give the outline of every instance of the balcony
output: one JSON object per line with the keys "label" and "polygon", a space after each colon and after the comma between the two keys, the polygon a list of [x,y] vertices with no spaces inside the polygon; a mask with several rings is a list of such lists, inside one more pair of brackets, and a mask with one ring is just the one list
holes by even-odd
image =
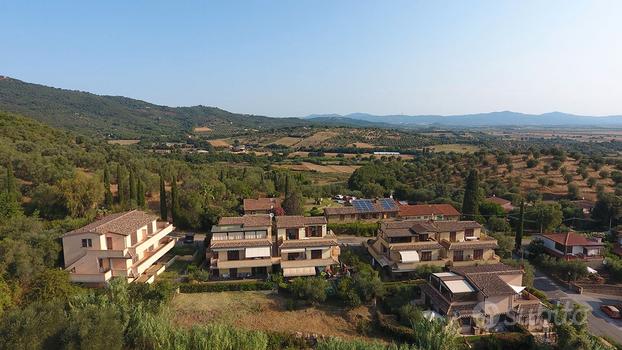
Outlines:
{"label": "balcony", "polygon": [[223,261],[215,259],[215,261],[211,264],[212,268],[222,269],[235,268],[258,267],[270,267],[273,263],[273,258],[268,257],[266,258],[251,259],[235,260],[227,260]]}
{"label": "balcony", "polygon": [[325,259],[310,259],[288,260],[281,260],[281,266],[283,269],[288,268],[312,267],[328,266],[330,265],[337,264],[340,262],[335,258],[329,258]]}
{"label": "balcony", "polygon": [[112,272],[109,268],[100,273],[90,274],[70,273],[70,279],[72,282],[87,283],[104,283],[112,278]]}
{"label": "balcony", "polygon": [[148,252],[145,252],[143,258],[132,267],[132,271],[136,277],[141,274],[145,271],[166,253],[175,246],[175,240],[171,237],[167,237],[158,248]]}

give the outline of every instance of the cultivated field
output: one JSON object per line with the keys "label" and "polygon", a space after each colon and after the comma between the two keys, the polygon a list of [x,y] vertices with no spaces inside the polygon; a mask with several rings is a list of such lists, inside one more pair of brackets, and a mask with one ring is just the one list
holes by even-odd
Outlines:
{"label": "cultivated field", "polygon": [[124,139],[120,140],[112,140],[106,141],[110,144],[125,145],[130,145],[137,144],[141,141],[140,140],[134,139]]}
{"label": "cultivated field", "polygon": [[318,132],[310,136],[305,138],[295,145],[301,147],[317,146],[321,144],[325,141],[339,135],[339,133],[332,131],[321,131],[323,132]]}
{"label": "cultivated field", "polygon": [[210,128],[205,126],[203,127],[196,127],[194,128],[194,132],[201,133],[207,132],[211,132],[213,130]]}
{"label": "cultivated field", "polygon": [[479,147],[473,145],[463,144],[443,144],[441,145],[436,145],[429,147],[435,152],[445,152],[450,153],[448,152],[463,153],[473,153],[479,150]]}
{"label": "cultivated field", "polygon": [[288,147],[291,147],[295,145],[301,141],[302,139],[294,137],[292,137],[286,136],[288,137],[283,137],[276,140],[272,142],[269,143],[271,143]]}
{"label": "cultivated field", "polygon": [[229,147],[230,145],[226,139],[214,139],[212,140],[208,140],[209,143],[214,147]]}
{"label": "cultivated field", "polygon": [[361,166],[347,165],[320,165],[312,163],[306,162],[301,163],[303,164],[291,164],[277,165],[280,167],[290,169],[296,171],[308,171],[322,173],[336,173],[351,174]]}
{"label": "cultivated field", "polygon": [[172,303],[172,310],[176,324],[187,327],[199,324],[207,324],[216,322],[228,324],[247,329],[293,333],[300,332],[304,334],[320,334],[351,339],[356,338],[366,338],[357,333],[356,326],[361,320],[368,320],[372,317],[367,307],[360,307],[349,311],[333,306],[311,307],[298,310],[288,311],[286,307],[286,300],[278,295],[261,292],[221,292],[219,293],[207,293],[177,294]]}

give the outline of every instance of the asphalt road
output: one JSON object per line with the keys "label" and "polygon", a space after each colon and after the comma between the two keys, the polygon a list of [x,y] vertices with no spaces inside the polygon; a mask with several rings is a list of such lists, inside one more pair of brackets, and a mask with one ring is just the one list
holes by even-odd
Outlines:
{"label": "asphalt road", "polygon": [[578,294],[569,291],[563,286],[558,285],[548,277],[540,272],[536,271],[534,282],[534,287],[544,292],[551,301],[560,301],[561,303],[574,302],[587,307],[589,311],[587,319],[588,324],[588,328],[592,334],[603,336],[607,336],[619,343],[622,343],[622,320],[615,320],[610,318],[599,309],[602,304],[618,304],[622,303],[622,297],[598,294],[590,293]]}

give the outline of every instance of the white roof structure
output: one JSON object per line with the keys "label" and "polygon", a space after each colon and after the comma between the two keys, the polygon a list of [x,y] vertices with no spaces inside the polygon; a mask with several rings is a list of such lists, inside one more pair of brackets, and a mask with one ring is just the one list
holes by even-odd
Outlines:
{"label": "white roof structure", "polygon": [[453,293],[466,293],[475,292],[475,289],[465,280],[452,280],[450,281],[443,281],[443,282],[449,290]]}
{"label": "white roof structure", "polygon": [[456,276],[458,275],[452,272],[440,272],[438,273],[434,273],[433,275],[437,277],[451,277]]}
{"label": "white roof structure", "polygon": [[420,262],[420,258],[418,252],[414,250],[410,251],[400,251],[399,253],[401,257],[402,263]]}
{"label": "white roof structure", "polygon": [[518,294],[519,294],[527,287],[521,286],[515,286],[517,285],[507,284]]}

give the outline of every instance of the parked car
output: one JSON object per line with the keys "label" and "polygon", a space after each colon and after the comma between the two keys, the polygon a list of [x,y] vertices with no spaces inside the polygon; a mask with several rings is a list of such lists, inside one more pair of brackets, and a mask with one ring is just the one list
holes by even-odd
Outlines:
{"label": "parked car", "polygon": [[194,243],[194,233],[186,233],[184,238],[183,241],[184,244],[190,244]]}
{"label": "parked car", "polygon": [[617,319],[621,319],[622,317],[620,311],[616,306],[610,305],[601,305],[600,309],[608,316],[611,318]]}

